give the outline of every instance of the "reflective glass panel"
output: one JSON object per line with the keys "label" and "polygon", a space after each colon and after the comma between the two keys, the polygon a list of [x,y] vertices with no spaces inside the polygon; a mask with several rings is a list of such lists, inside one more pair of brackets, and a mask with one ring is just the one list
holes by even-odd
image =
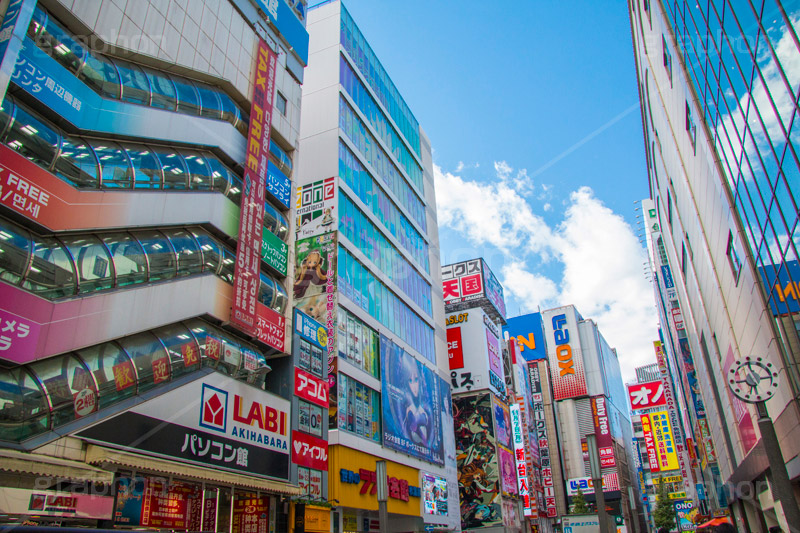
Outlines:
{"label": "reflective glass panel", "polygon": [[204,154],[182,151],[188,170],[189,178],[189,185],[191,189],[200,190],[211,190],[213,186],[213,178],[211,169],[206,162],[207,157]]}
{"label": "reflective glass panel", "polygon": [[152,94],[151,106],[157,108],[165,109],[173,111],[177,109],[177,93],[174,85],[171,79],[164,75],[148,69],[144,69],[146,75],[150,83]]}
{"label": "reflective glass panel", "polygon": [[138,390],[140,394],[152,388],[160,383],[169,381],[171,371],[169,357],[161,343],[152,333],[146,332],[121,339],[119,343],[131,358],[138,374]]}
{"label": "reflective glass panel", "polygon": [[238,108],[231,98],[226,93],[218,92],[217,95],[219,99],[222,112],[222,119],[227,121],[237,127],[239,121],[241,120]]}
{"label": "reflective glass panel", "polygon": [[118,402],[135,394],[137,390],[137,379],[133,364],[127,355],[112,343],[105,343],[77,352],[94,376],[99,395],[98,407],[103,408]]}
{"label": "reflective glass panel", "polygon": [[93,144],[93,148],[98,158],[101,168],[102,181],[101,188],[131,188],[133,172],[124,150],[112,143]]}
{"label": "reflective glass panel", "polygon": [[202,258],[198,244],[187,230],[172,230],[168,229],[162,231],[170,240],[178,256],[177,270],[178,276],[182,276],[199,273],[202,267]]}
{"label": "reflective glass panel", "polygon": [[116,283],[119,288],[131,284],[144,282],[147,277],[147,267],[144,252],[139,243],[126,233],[120,233],[111,235],[104,236],[103,240],[111,252],[116,276]]}
{"label": "reflective glass panel", "polygon": [[49,169],[54,160],[60,144],[60,135],[54,130],[17,105],[14,121],[5,136],[4,143],[30,160]]}
{"label": "reflective glass panel", "polygon": [[182,156],[176,151],[162,148],[155,148],[154,152],[160,161],[161,166],[164,176],[164,189],[187,189],[188,170]]}
{"label": "reflective glass panel", "polygon": [[153,332],[166,346],[168,355],[170,359],[173,379],[179,376],[197,369],[200,363],[200,354],[198,345],[191,333],[186,327],[179,324],[159,328]]}
{"label": "reflective glass panel", "polygon": [[19,441],[45,431],[49,424],[49,409],[43,391],[36,381],[22,367],[9,370],[0,369],[0,432],[5,440]]}
{"label": "reflective glass panel", "polygon": [[218,160],[212,157],[206,157],[205,161],[211,170],[211,175],[213,178],[213,188],[223,194],[228,195],[230,183],[230,178],[231,174],[225,166]]}
{"label": "reflective glass panel", "polygon": [[281,314],[285,313],[288,303],[288,295],[284,288],[276,280],[275,282],[276,296],[272,306],[274,310]]}
{"label": "reflective glass panel", "polygon": [[17,284],[24,274],[26,270],[31,247],[27,231],[0,218],[0,279],[12,283]]}
{"label": "reflective glass panel", "polygon": [[200,115],[200,100],[194,85],[187,80],[176,77],[173,78],[178,98],[177,108],[178,112],[195,115]]}
{"label": "reflective glass panel", "polygon": [[110,258],[106,249],[97,237],[90,236],[66,236],[62,240],[69,250],[77,268],[80,293],[85,293],[112,288],[113,282],[113,273],[110,262]]}
{"label": "reflective glass panel", "polygon": [[271,308],[276,296],[275,284],[271,278],[262,272],[261,275],[260,292],[257,300],[266,306]]}
{"label": "reflective glass panel", "polygon": [[54,167],[54,173],[59,177],[77,188],[99,188],[97,160],[91,147],[81,140],[76,138],[65,137],[62,141],[62,148]]}
{"label": "reflective glass panel", "polygon": [[95,385],[90,374],[85,366],[73,355],[67,354],[31,364],[29,368],[39,379],[43,384],[52,406],[52,427],[58,427],[90,412],[91,404],[89,404],[86,411],[80,410],[76,412],[75,405],[75,398],[91,398],[92,393],[96,394]]}
{"label": "reflective glass panel", "polygon": [[204,231],[197,229],[191,229],[191,231],[199,243],[202,254],[203,270],[216,273],[220,265],[220,245]]}
{"label": "reflective glass panel", "polygon": [[76,294],[76,281],[72,262],[64,247],[53,238],[37,238],[34,244],[33,261],[25,280],[27,288],[43,297],[51,299]]}
{"label": "reflective glass panel", "polygon": [[149,281],[156,281],[175,277],[176,267],[175,255],[168,240],[164,235],[157,231],[140,231],[133,234],[136,239],[138,239],[145,251],[149,265]]}
{"label": "reflective glass panel", "polygon": [[222,112],[220,103],[216,91],[200,83],[196,83],[195,86],[200,97],[202,109],[201,110],[201,115],[209,118],[220,119],[222,118]]}
{"label": "reflective glass panel", "polygon": [[86,52],[82,45],[75,41],[70,34],[55,21],[52,17],[48,17],[46,26],[37,39],[37,45],[44,51],[50,55],[73,74],[76,74],[82,63]]}
{"label": "reflective glass panel", "polygon": [[147,77],[139,66],[115,58],[115,63],[120,76],[122,91],[121,100],[136,104],[149,105],[150,101],[150,91],[149,82]]}
{"label": "reflective glass panel", "polygon": [[222,264],[218,275],[224,280],[229,283],[233,283],[233,276],[235,264],[235,255],[230,251],[226,249],[223,249],[223,253]]}
{"label": "reflective glass panel", "polygon": [[121,87],[120,82],[119,75],[114,65],[106,58],[98,54],[90,53],[86,58],[85,63],[78,76],[84,83],[97,93],[104,97],[116,99],[120,98]]}
{"label": "reflective glass panel", "polygon": [[161,165],[158,159],[148,147],[140,146],[126,146],[127,153],[133,165],[135,173],[135,188],[142,188],[157,189],[162,187]]}

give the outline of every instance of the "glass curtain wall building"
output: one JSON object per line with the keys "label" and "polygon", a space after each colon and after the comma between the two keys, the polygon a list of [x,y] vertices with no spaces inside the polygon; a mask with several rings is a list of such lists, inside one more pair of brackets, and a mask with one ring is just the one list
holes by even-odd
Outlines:
{"label": "glass curtain wall building", "polygon": [[[299,426],[291,395],[269,372],[291,353],[292,312],[288,265],[294,246],[289,210],[300,122],[301,83],[308,56],[305,1],[221,0],[213,10],[205,2],[132,1],[123,12],[114,1],[23,0],[10,2],[2,18],[4,81],[0,89],[0,440],[0,459],[6,467],[0,476],[0,522],[62,523],[71,526],[164,528],[177,530],[266,531],[287,528],[289,498],[308,494],[310,481],[300,479],[291,461],[292,430]],[[258,319],[251,329],[233,325],[233,308],[252,307]],[[234,288],[247,267],[252,291],[239,303]],[[248,244],[261,240],[261,254]],[[259,95],[259,79],[269,80]]]}
{"label": "glass curtain wall building", "polygon": [[448,502],[445,439],[452,439],[452,420],[437,230],[430,144],[413,114],[343,3],[326,2],[309,11],[310,58],[303,89],[304,114],[301,121],[300,152],[308,156],[301,158],[297,169],[298,185],[292,220],[296,233],[294,303],[297,309],[327,325],[330,397],[329,424],[329,498],[339,501],[333,520],[344,530],[362,529],[378,519],[376,493],[358,489],[377,473],[377,461],[386,461],[389,480],[388,509],[394,529],[417,529],[424,524],[458,527],[458,501]]}
{"label": "glass curtain wall building", "polygon": [[[746,356],[762,356],[779,370],[779,392],[766,404],[777,431],[789,475],[795,484],[800,476],[800,440],[790,437],[799,429],[797,360],[800,355],[798,288],[800,161],[798,157],[798,78],[800,6],[775,0],[698,2],[633,0],[628,3],[638,75],[653,222],[650,226],[659,294],[663,294],[663,317],[673,323],[661,325],[669,344],[676,345],[693,362],[714,457],[703,461],[706,494],[715,493],[715,474],[724,482],[751,484],[765,481],[766,465],[753,408],[732,396],[722,378],[736,361]],[[758,491],[758,497],[731,490],[716,501],[731,508],[738,525],[763,530],[772,525],[788,526],[772,500],[771,491]]]}

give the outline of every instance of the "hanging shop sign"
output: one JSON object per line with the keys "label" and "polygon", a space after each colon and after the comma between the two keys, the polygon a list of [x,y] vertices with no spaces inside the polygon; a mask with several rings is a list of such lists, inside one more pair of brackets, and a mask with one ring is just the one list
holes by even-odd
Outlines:
{"label": "hanging shop sign", "polygon": [[666,399],[664,393],[664,384],[660,381],[647,382],[636,384],[631,384],[627,386],[629,398],[632,410],[636,411],[640,410],[649,409],[666,405]]}
{"label": "hanging shop sign", "polygon": [[587,395],[587,388],[581,347],[577,328],[578,316],[574,307],[569,306],[543,312],[542,316],[545,329],[545,336],[548,340],[548,358],[550,362],[553,394],[553,399],[557,401],[565,399],[581,397]]}
{"label": "hanging shop sign", "polygon": [[601,468],[608,468],[616,466],[614,453],[613,440],[610,430],[609,420],[606,407],[606,400],[605,396],[596,396],[591,398],[591,404],[593,421],[597,444]]}

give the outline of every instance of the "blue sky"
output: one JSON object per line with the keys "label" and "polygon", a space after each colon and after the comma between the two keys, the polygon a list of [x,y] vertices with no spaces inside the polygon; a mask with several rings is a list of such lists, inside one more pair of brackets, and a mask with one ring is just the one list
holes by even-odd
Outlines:
{"label": "blue sky", "polygon": [[632,367],[654,361],[652,343],[658,333],[652,290],[642,271],[646,256],[637,239],[635,203],[648,196],[645,161],[628,14],[624,2],[576,1],[572,2],[526,1],[521,2],[345,0],[346,5],[430,139],[433,145],[443,264],[482,255],[504,285],[509,316],[574,302],[585,317],[595,319],[609,343],[618,349],[625,379],[632,377]]}

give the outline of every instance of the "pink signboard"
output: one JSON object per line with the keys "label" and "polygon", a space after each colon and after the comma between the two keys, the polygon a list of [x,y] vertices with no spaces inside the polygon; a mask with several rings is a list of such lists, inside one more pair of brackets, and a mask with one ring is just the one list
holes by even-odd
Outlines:
{"label": "pink signboard", "polygon": [[30,320],[6,310],[0,308],[0,357],[17,362],[21,362],[28,359],[34,355],[40,331],[40,325]]}
{"label": "pink signboard", "polygon": [[27,489],[1,487],[0,492],[0,513],[18,515],[32,515],[89,519],[111,520],[114,506],[114,498],[109,496],[49,491],[39,491]]}
{"label": "pink signboard", "polygon": [[[758,440],[750,413],[746,405],[738,398],[726,387],[730,399],[732,404],[738,432],[742,443],[744,454],[745,456],[755,446]],[[729,346],[724,363],[724,375],[727,376],[730,369],[734,362],[734,355],[732,347]]]}
{"label": "pink signboard", "polygon": [[285,333],[286,329],[284,316],[269,308],[259,302],[256,302],[257,316],[257,328],[256,335],[259,340],[279,351],[283,352],[285,348]]}
{"label": "pink signboard", "polygon": [[236,263],[234,273],[234,288],[231,315],[231,323],[245,333],[256,336],[258,327],[257,298],[259,291],[262,235],[268,154],[269,152],[273,89],[275,76],[276,54],[272,52],[265,41],[260,39],[258,45],[249,130],[248,134],[239,227]]}

